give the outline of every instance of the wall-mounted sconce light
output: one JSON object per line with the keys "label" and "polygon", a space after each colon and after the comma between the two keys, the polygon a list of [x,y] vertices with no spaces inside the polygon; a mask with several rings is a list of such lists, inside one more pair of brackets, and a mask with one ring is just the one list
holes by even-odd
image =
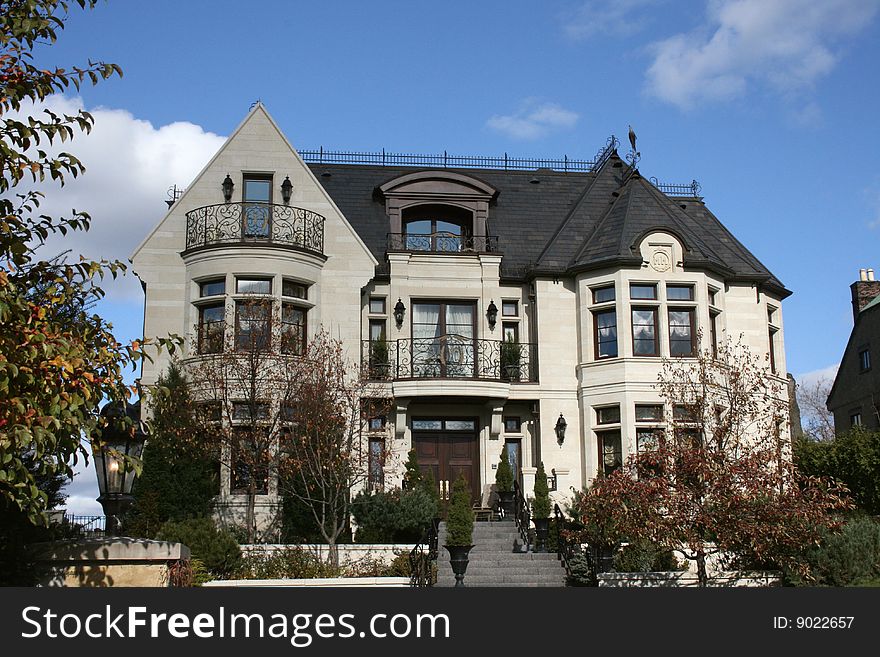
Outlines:
{"label": "wall-mounted sconce light", "polygon": [[225,201],[227,204],[231,201],[234,185],[234,184],[228,173],[222,184],[222,189]]}
{"label": "wall-mounted sconce light", "polygon": [[563,443],[567,426],[567,423],[561,412],[560,415],[556,423],[555,428],[557,439],[560,445]]}
{"label": "wall-mounted sconce light", "polygon": [[293,186],[288,176],[287,175],[284,181],[281,186],[282,196],[283,202],[285,205],[289,204],[291,198]]}
{"label": "wall-mounted sconce light", "polygon": [[399,298],[394,308],[394,316],[398,330],[402,325],[406,309],[401,299]]}
{"label": "wall-mounted sconce light", "polygon": [[494,304],[494,300],[490,300],[490,304],[487,308],[486,314],[488,322],[490,329],[494,329],[496,323],[498,311],[498,307]]}

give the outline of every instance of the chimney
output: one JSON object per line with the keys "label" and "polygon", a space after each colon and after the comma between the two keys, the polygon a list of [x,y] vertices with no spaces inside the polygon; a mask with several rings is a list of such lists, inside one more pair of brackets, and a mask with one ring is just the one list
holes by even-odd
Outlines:
{"label": "chimney", "polygon": [[857,319],[858,315],[865,306],[880,295],[880,281],[876,281],[873,268],[863,269],[859,269],[859,280],[855,282],[851,285],[852,300],[854,321]]}

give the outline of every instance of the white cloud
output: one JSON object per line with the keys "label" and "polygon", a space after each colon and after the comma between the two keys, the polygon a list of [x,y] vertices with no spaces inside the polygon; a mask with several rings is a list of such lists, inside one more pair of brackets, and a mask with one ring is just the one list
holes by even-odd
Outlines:
{"label": "white cloud", "polygon": [[795,378],[799,386],[807,389],[814,388],[819,382],[827,382],[829,386],[834,382],[839,366],[839,362],[820,369],[819,369],[796,375]]}
{"label": "white cloud", "polygon": [[820,78],[828,74],[838,62],[839,55],[834,48],[843,38],[853,35],[865,27],[875,16],[880,0],[728,0],[709,0],[707,25],[696,32],[678,34],[649,46],[654,59],[646,74],[646,90],[653,96],[684,109],[690,108],[704,101],[723,101],[742,96],[757,81],[780,93],[787,95],[807,90]]}
{"label": "white cloud", "polygon": [[[127,110],[100,108],[90,110],[95,120],[93,131],[86,135],[80,134],[62,147],[78,157],[86,167],[86,173],[76,179],[69,178],[62,189],[49,182],[38,188],[47,195],[40,205],[40,213],[55,217],[70,215],[71,208],[89,213],[92,219],[91,228],[87,233],[77,232],[51,239],[44,252],[48,256],[71,248],[73,258],[81,254],[93,259],[118,259],[126,262],[131,252],[168,209],[164,202],[169,186],[185,187],[190,182],[224,142],[223,138],[189,122],[177,122],[156,128],[148,121],[136,118]],[[120,280],[104,285],[109,298],[122,301],[143,299],[140,285],[134,276],[129,275]],[[57,113],[71,114],[84,107],[81,99],[53,95],[40,106],[27,112],[33,114],[45,108]]]}
{"label": "white cloud", "polygon": [[628,36],[637,33],[646,27],[647,22],[646,17],[640,10],[652,5],[658,4],[657,0],[588,0],[565,18],[566,23],[563,27],[564,34],[571,39],[580,40],[596,35]]}
{"label": "white cloud", "polygon": [[492,129],[514,139],[533,140],[544,136],[555,130],[572,128],[578,121],[579,115],[554,103],[540,101],[531,97],[522,102],[519,110],[512,115],[494,115],[488,119],[487,126]]}

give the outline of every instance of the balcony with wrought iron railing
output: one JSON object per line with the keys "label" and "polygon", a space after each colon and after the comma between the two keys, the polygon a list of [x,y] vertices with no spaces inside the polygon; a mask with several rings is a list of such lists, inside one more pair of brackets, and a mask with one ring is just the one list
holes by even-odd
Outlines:
{"label": "balcony with wrought iron railing", "polygon": [[515,383],[537,383],[537,343],[516,343],[497,340],[477,339],[456,335],[445,335],[432,338],[411,338],[388,341],[362,340],[362,362],[370,379],[379,380],[453,379],[493,381]]}
{"label": "balcony with wrought iron railing", "polygon": [[186,233],[186,252],[206,248],[241,245],[280,246],[323,256],[325,217],[310,210],[286,205],[263,203],[241,203],[211,204],[186,213],[187,224]]}
{"label": "balcony with wrought iron railing", "polygon": [[391,252],[414,252],[451,254],[474,253],[499,253],[498,238],[494,236],[483,235],[479,236],[457,234],[449,232],[439,232],[427,234],[405,233],[388,233],[387,250]]}

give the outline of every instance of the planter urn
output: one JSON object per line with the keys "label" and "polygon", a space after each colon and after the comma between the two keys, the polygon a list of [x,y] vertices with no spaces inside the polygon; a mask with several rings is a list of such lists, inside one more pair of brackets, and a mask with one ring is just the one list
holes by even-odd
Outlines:
{"label": "planter urn", "polygon": [[471,545],[463,546],[444,545],[444,548],[449,552],[450,558],[450,562],[455,578],[455,587],[463,587],[464,576],[469,562],[468,553],[475,546]]}
{"label": "planter urn", "polygon": [[533,518],[536,532],[536,542],[534,552],[546,552],[549,533],[549,528],[550,518]]}

